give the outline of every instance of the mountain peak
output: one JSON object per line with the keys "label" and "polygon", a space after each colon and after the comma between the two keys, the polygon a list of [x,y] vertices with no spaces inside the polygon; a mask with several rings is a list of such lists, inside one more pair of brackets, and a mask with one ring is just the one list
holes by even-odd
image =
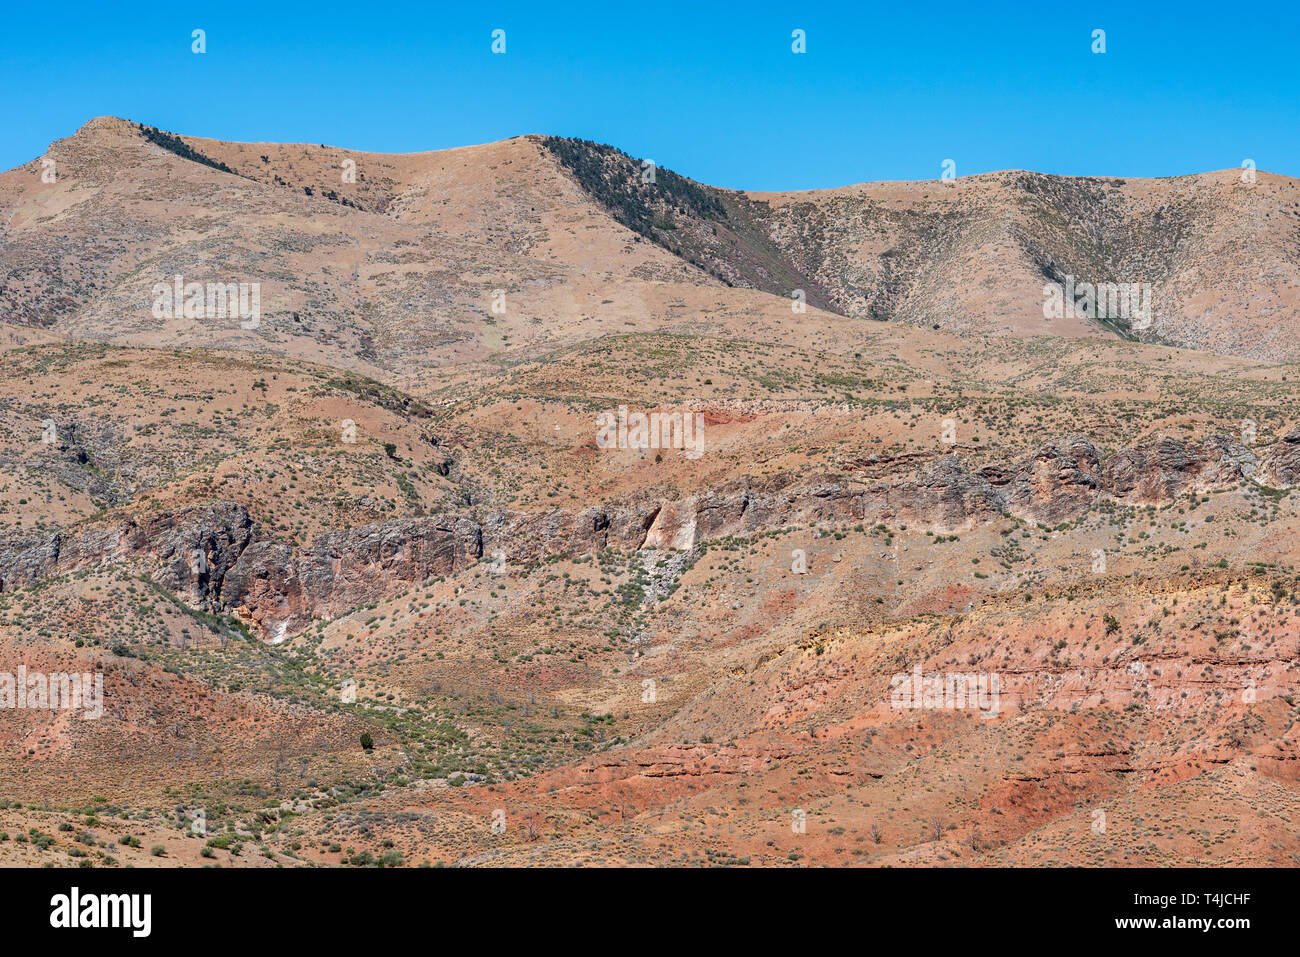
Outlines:
{"label": "mountain peak", "polygon": [[136,124],[120,117],[109,115],[101,115],[91,119],[81,126],[73,135],[72,139],[83,140],[103,141],[125,137],[136,137]]}

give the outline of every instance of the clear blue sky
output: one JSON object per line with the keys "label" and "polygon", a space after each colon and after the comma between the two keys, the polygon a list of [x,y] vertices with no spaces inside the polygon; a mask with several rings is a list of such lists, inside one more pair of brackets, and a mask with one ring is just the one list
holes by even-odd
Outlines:
{"label": "clear blue sky", "polygon": [[[1159,176],[1235,167],[1251,157],[1260,169],[1300,176],[1300,3],[1271,3],[1090,4],[1008,3],[986,12],[962,3],[881,4],[608,2],[559,5],[546,3],[238,2],[218,3],[7,3],[0,40],[0,169],[26,162],[97,114],[113,114],[183,133],[228,139],[289,141],[398,152],[466,145],[532,132],[577,136],[609,143],[710,184],[751,189],[810,188],[870,180],[935,178],[950,157],[959,175],[1013,167],[1068,174]],[[506,54],[490,53],[492,29],[506,29]],[[194,28],[207,30],[207,53],[190,53]],[[807,31],[807,54],[790,52],[793,29]],[[1105,29],[1107,53],[1092,54],[1092,30]]]}

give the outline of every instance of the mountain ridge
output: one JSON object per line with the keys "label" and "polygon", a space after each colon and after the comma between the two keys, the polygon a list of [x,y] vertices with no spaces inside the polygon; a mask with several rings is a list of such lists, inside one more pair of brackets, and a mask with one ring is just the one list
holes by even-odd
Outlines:
{"label": "mountain ridge", "polygon": [[[321,199],[361,218],[337,223],[344,242],[367,247],[350,283],[313,281],[305,297],[272,287],[266,311],[299,316],[312,304],[339,318],[325,318],[323,336],[356,359],[381,367],[394,364],[366,345],[396,327],[392,298],[368,287],[358,268],[424,245],[426,263],[436,257],[427,236],[399,227],[374,233],[365,216],[434,232],[437,242],[489,245],[488,268],[551,290],[538,307],[561,327],[574,318],[573,291],[593,269],[630,284],[628,292],[644,297],[646,280],[751,289],[842,316],[940,328],[962,334],[1117,336],[1269,361],[1300,360],[1300,338],[1289,329],[1300,295],[1300,182],[1260,171],[1249,184],[1232,170],[1153,179],[1126,179],[999,171],[955,179],[854,184],[833,189],[780,192],[721,189],[657,168],[646,183],[646,164],[611,146],[532,134],[486,144],[410,154],[377,154],[309,144],[245,144],[172,134],[112,117],[98,117],[50,148],[63,182],[97,190],[98,210],[37,178],[38,160],[0,175],[0,202],[12,208],[0,254],[11,279],[0,288],[0,306],[31,325],[68,325],[67,333],[113,342],[141,331],[101,320],[103,287],[150,269],[157,256],[133,249],[82,289],[35,247],[78,243],[87,253],[111,239],[121,190],[110,185],[132,169],[160,177],[158,193],[203,176],[158,166],[159,154],[240,178],[246,188],[212,179],[167,199],[170,216],[208,220],[233,203],[229,226],[257,222],[256,207],[283,218],[287,243],[320,245],[320,221],[304,220]],[[1044,318],[1045,285],[1068,282],[1146,286],[1152,313],[1147,327],[1105,314]],[[492,315],[462,277],[426,274],[416,281],[425,303],[411,328],[436,343],[474,337],[453,315]],[[182,230],[141,223],[145,247],[195,248]],[[257,261],[213,251],[199,257],[233,275],[259,280]],[[239,348],[277,348],[264,335],[223,334]],[[113,303],[116,314],[140,309],[148,294],[138,291]],[[629,242],[649,242],[673,258],[626,251]],[[32,205],[56,210],[43,220]]]}

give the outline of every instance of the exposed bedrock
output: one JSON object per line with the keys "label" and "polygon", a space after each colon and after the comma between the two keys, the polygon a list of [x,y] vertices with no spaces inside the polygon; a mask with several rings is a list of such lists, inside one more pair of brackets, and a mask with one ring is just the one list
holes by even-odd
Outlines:
{"label": "exposed bedrock", "polygon": [[581,509],[527,512],[468,509],[459,513],[400,519],[322,533],[303,547],[266,537],[241,503],[219,502],[95,526],[0,537],[0,592],[32,585],[47,577],[110,563],[134,563],[148,578],[196,608],[241,615],[274,640],[296,632],[316,618],[335,616],[380,597],[487,560],[527,563],[557,557],[578,557],[602,550],[691,549],[701,542],[794,525],[858,522],[926,527],[940,534],[965,529],[1008,515],[1052,526],[1082,516],[1102,497],[1133,505],[1160,504],[1178,497],[1253,481],[1276,489],[1300,485],[1300,432],[1298,428],[1258,453],[1236,440],[1217,434],[1199,440],[1162,437],[1143,440],[1106,458],[1082,434],[1055,438],[1020,460],[971,470],[956,454],[923,461],[912,476],[862,482],[843,475],[790,473],[762,478],[744,477],[690,496],[663,499],[647,494],[630,501]]}

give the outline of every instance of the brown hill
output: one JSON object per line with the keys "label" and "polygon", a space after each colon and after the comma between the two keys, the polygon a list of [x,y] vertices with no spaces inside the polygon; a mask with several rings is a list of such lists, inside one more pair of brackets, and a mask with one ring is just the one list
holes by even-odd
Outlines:
{"label": "brown hill", "polygon": [[[1296,864],[1300,726],[1300,383],[1285,311],[1295,286],[1295,183],[1226,173],[1128,183],[1021,173],[788,194],[748,194],[701,185],[594,144],[535,136],[435,153],[387,156],[309,145],[222,143],[100,118],[50,148],[58,182],[42,183],[40,162],[0,175],[0,703],[6,673],[102,672],[103,714],[0,706],[0,862],[30,866],[671,864],[737,866],[1046,864]],[[1043,282],[1064,278],[1155,284],[1152,328],[1042,317]],[[261,283],[261,318],[153,315],[153,288],[180,273],[188,281]],[[597,418],[620,408],[699,418],[699,446],[644,448],[602,445]],[[897,676],[922,673],[1000,679],[998,709],[895,704]],[[1134,334],[1198,348],[1129,341]]]}
{"label": "brown hill", "polygon": [[[1294,180],[1261,172],[1248,184],[1237,170],[1154,180],[1075,178],[1009,171],[944,181],[869,184],[801,193],[745,193],[704,186],[662,169],[647,183],[643,164],[616,150],[583,141],[536,136],[432,153],[385,155],[303,144],[244,144],[181,136],[103,116],[48,149],[59,180],[44,184],[38,161],[0,175],[0,208],[10,210],[0,249],[0,306],[11,319],[81,337],[128,344],[209,345],[264,349],[361,369],[403,371],[529,351],[539,343],[582,340],[632,321],[641,330],[684,324],[656,299],[662,283],[753,288],[848,316],[983,333],[1122,336],[1274,361],[1300,358],[1292,321],[1300,288],[1300,193]],[[198,282],[260,282],[263,322],[251,331],[232,321],[154,318],[152,288],[178,274]],[[1115,316],[1043,318],[1045,282],[1149,284],[1150,325]],[[493,311],[494,291],[502,290],[504,306]]]}

